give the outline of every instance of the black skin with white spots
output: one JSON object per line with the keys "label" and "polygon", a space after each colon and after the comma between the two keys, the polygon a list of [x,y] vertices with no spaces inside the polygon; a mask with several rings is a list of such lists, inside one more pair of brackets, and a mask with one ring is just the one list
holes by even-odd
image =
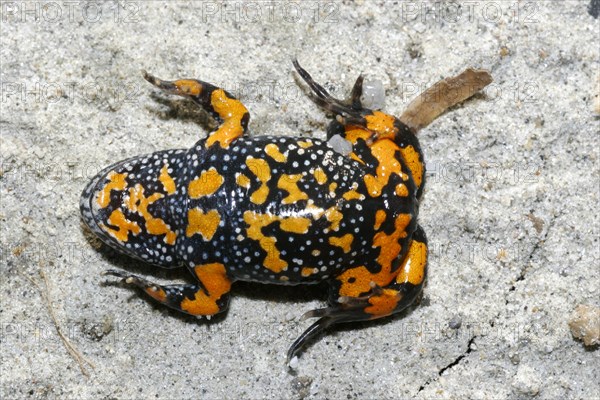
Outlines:
{"label": "black skin with white spots", "polygon": [[[415,299],[425,281],[427,248],[425,235],[417,224],[419,198],[423,189],[424,167],[418,141],[412,131],[392,116],[362,107],[359,99],[362,92],[362,78],[358,78],[348,103],[334,99],[295,62],[297,71],[315,93],[314,101],[337,117],[328,128],[328,137],[338,134],[351,141],[353,154],[343,155],[332,149],[327,142],[315,139],[268,136],[249,137],[246,132],[249,115],[245,107],[228,93],[205,82],[193,80],[163,81],[145,73],[145,79],[167,92],[187,96],[210,112],[221,124],[217,130],[188,150],[163,151],[123,161],[106,168],[91,181],[82,194],[81,209],[83,220],[103,241],[125,254],[164,268],[187,266],[197,280],[195,284],[161,286],[122,271],[108,270],[108,274],[120,277],[165,305],[198,316],[209,316],[226,310],[230,285],[237,280],[293,285],[328,282],[330,288],[329,307],[307,313],[307,317],[321,317],[294,343],[287,356],[292,358],[308,340],[334,323],[378,318],[401,311]],[[387,159],[374,149],[378,147],[392,149]],[[379,186],[380,192],[373,194],[372,185]],[[368,174],[376,181],[367,185]]]}
{"label": "black skin with white spots", "polygon": [[[256,138],[242,137],[226,150],[216,146],[204,151],[202,141],[187,154],[198,154],[198,160],[203,160],[187,174],[196,177],[201,171],[214,167],[224,176],[224,184],[212,196],[194,200],[188,199],[188,207],[214,208],[225,218],[211,241],[207,242],[197,235],[185,239],[180,250],[180,261],[191,266],[215,262],[224,262],[229,276],[237,280],[284,284],[318,283],[336,275],[348,265],[365,265],[376,271],[375,259],[380,251],[371,247],[375,210],[387,207],[397,213],[412,213],[414,223],[406,230],[415,231],[417,209],[415,196],[405,199],[383,193],[380,197],[361,200],[347,200],[341,195],[348,191],[355,182],[360,184],[355,191],[365,193],[362,177],[372,169],[333,151],[325,142],[314,139],[299,140],[312,145],[305,149],[298,146],[298,139],[272,136],[261,136]],[[278,238],[276,246],[284,260],[289,264],[286,270],[276,273],[263,267],[263,261],[268,255],[258,242],[249,238],[245,234],[247,227],[243,214],[248,211],[279,216],[301,216],[312,220],[307,233],[284,232],[274,223],[262,229],[265,236],[273,236]],[[253,204],[249,195],[259,188],[260,182],[254,180],[248,189],[236,185],[235,176],[240,173],[253,176],[244,162],[248,157],[267,160],[272,177],[267,183],[271,197],[261,205]],[[277,176],[303,174],[304,178],[298,185],[300,190],[308,195],[308,199],[289,204],[282,203],[288,192],[277,188]],[[328,229],[331,224],[324,215],[316,219],[307,207],[309,203],[323,211],[335,206],[343,214],[348,216],[341,221],[337,230]],[[339,247],[331,246],[327,240],[332,236],[340,237],[349,233],[355,235],[350,250],[345,252]],[[263,150],[267,144],[276,144],[287,157],[287,163],[274,162]],[[317,184],[311,171],[320,166],[324,172],[333,179],[322,185]],[[304,278],[300,271],[303,266],[311,266],[319,271]],[[393,227],[393,218],[382,224],[381,230],[389,232]],[[400,241],[405,253],[410,235]],[[327,188],[332,181],[339,185],[331,193]],[[410,182],[411,189],[414,193],[414,184]]]}
{"label": "black skin with white spots", "polygon": [[[162,186],[155,178],[154,173],[148,173],[149,169],[157,170],[155,163],[159,163],[158,169],[167,164],[175,168],[175,176],[183,164],[186,150],[180,149],[155,152],[150,155],[134,157],[109,166],[98,173],[88,184],[82,194],[80,201],[80,206],[82,218],[86,225],[108,245],[130,256],[154,265],[167,268],[181,266],[175,247],[161,245],[164,241],[162,237],[151,235],[130,235],[126,243],[119,241],[98,226],[107,220],[112,211],[121,207],[124,199],[129,194],[125,191],[110,191],[110,206],[101,210],[93,200],[98,189],[104,185],[108,173],[112,171],[125,172],[129,174],[127,179],[129,187],[133,187],[136,183],[141,183],[151,193],[161,193],[167,197],[156,202],[149,207],[153,215],[164,219],[166,223],[172,226],[177,226],[177,209],[181,209],[183,202],[181,196],[168,196]],[[128,218],[141,224],[145,220],[137,213],[127,213]]]}

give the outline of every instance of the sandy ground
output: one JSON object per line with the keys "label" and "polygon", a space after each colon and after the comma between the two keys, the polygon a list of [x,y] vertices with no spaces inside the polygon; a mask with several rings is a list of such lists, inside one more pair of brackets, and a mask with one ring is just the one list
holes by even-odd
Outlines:
{"label": "sandy ground", "polygon": [[[421,2],[137,2],[1,2],[1,252],[1,398],[337,398],[599,398],[600,351],[573,338],[568,324],[577,305],[600,306],[599,297],[599,182],[598,142],[600,95],[598,1],[517,1]],[[187,278],[186,271],[166,273],[126,258],[99,244],[79,221],[78,199],[84,186],[102,167],[124,158],[164,149],[189,147],[207,132],[206,116],[184,101],[163,96],[141,79],[141,68],[165,78],[196,77],[223,86],[239,96],[251,110],[251,133],[324,137],[327,118],[297,86],[291,63],[293,56],[335,95],[344,96],[359,73],[384,82],[387,111],[398,115],[422,88],[471,66],[490,69],[495,81],[484,93],[445,114],[419,135],[428,165],[428,180],[419,220],[429,236],[431,251],[429,277],[421,303],[395,318],[337,328],[308,348],[291,372],[284,363],[289,343],[309,325],[298,316],[325,303],[323,288],[288,288],[236,283],[229,313],[207,324],[171,312],[100,275],[107,268],[123,268],[163,282]],[[56,327],[82,357],[77,361],[57,332]]]}

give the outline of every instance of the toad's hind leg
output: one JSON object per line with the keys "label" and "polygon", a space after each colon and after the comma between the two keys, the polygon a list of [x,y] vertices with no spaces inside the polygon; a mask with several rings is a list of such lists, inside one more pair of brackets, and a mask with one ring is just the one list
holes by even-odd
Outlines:
{"label": "toad's hind leg", "polygon": [[144,71],[143,74],[146,80],[166,92],[191,98],[195,102],[211,114],[220,124],[217,130],[211,133],[206,140],[206,148],[218,142],[222,148],[227,148],[231,142],[246,133],[250,115],[246,107],[230,93],[209,83],[193,79],[183,79],[172,81],[164,81]]}
{"label": "toad's hind leg", "polygon": [[228,305],[231,282],[227,276],[223,265],[219,263],[196,266],[193,271],[199,282],[199,284],[159,285],[137,276],[123,271],[107,270],[104,274],[120,277],[125,283],[138,287],[151,297],[160,303],[182,312],[197,316],[211,316],[226,310]]}
{"label": "toad's hind leg", "polygon": [[[306,318],[321,317],[312,325],[293,343],[288,352],[288,362],[297,354],[308,341],[321,333],[335,323],[376,319],[398,313],[410,305],[421,291],[426,275],[428,247],[426,237],[421,227],[417,226],[412,238],[408,252],[398,270],[398,274],[388,285],[381,287],[373,282],[362,282],[371,289],[355,297],[339,296],[339,292],[332,293],[329,307],[310,311],[303,316]],[[371,279],[366,276],[362,279]]]}

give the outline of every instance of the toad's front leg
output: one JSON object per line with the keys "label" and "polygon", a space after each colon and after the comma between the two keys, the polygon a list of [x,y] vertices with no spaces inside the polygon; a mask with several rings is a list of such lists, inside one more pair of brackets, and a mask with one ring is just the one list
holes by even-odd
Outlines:
{"label": "toad's front leg", "polygon": [[209,83],[193,79],[183,79],[172,81],[168,81],[162,80],[144,71],[143,74],[146,80],[167,93],[188,97],[203,108],[213,116],[220,124],[216,131],[210,133],[205,143],[206,148],[218,142],[222,148],[227,148],[234,140],[246,133],[250,116],[246,107],[230,93],[223,89]]}
{"label": "toad's front leg", "polygon": [[185,313],[197,316],[211,316],[226,310],[228,306],[231,281],[226,274],[224,266],[219,263],[196,266],[193,271],[199,282],[198,284],[159,285],[137,276],[123,271],[107,270],[104,274],[120,277],[127,284],[138,287],[155,300],[169,307]]}

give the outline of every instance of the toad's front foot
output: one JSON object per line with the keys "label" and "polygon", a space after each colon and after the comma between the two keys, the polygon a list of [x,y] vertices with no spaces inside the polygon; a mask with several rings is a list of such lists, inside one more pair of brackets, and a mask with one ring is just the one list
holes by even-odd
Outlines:
{"label": "toad's front foot", "polygon": [[140,277],[123,271],[113,270],[106,270],[103,275],[110,275],[122,278],[123,282],[141,289],[155,300],[171,308],[199,317],[204,316],[208,317],[227,310],[231,283],[225,274],[224,268],[219,264],[208,264],[196,267],[195,272],[199,282],[198,284],[159,285]]}

